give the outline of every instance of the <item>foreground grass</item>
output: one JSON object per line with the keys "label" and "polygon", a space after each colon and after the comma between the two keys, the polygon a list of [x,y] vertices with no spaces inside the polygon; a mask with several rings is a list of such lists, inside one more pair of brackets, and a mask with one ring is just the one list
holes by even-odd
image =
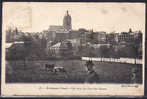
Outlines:
{"label": "foreground grass", "polygon": [[[85,65],[85,61],[75,60],[69,60],[47,61],[43,61],[39,60],[41,61],[30,61],[26,62],[26,66],[25,67],[23,61],[7,61],[6,64],[6,82],[12,83],[11,82],[15,83],[20,82],[35,83],[33,82],[40,83],[44,83],[42,82],[49,83],[82,83],[85,81],[86,75]],[[137,68],[138,72],[137,81],[137,83],[142,83],[142,67],[141,65],[137,65],[122,63],[117,63],[99,62],[94,62],[95,66],[95,70],[98,74],[100,79],[99,83],[130,83],[130,77],[132,68]],[[54,64],[57,66],[63,66],[66,70],[68,74],[68,78],[64,73],[59,73],[55,74],[45,70],[45,65],[46,63],[50,64]]]}

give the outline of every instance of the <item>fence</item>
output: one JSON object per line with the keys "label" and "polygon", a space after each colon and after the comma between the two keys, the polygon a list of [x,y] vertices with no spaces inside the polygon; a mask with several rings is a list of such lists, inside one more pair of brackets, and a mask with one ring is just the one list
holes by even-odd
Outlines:
{"label": "fence", "polygon": [[97,61],[110,62],[115,62],[124,63],[137,64],[142,64],[142,59],[126,58],[104,58],[96,57],[98,58],[90,57],[82,57],[82,60],[88,60]]}

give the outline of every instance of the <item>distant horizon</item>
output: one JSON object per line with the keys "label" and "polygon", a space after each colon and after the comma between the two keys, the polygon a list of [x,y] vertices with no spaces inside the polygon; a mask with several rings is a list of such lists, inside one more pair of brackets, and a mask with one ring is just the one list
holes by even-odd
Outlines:
{"label": "distant horizon", "polygon": [[[18,31],[20,31],[25,33],[40,33],[47,30],[43,30],[39,32],[37,31],[37,32],[28,32],[28,31],[22,31],[21,29],[18,29],[17,27],[14,27],[13,30],[15,30],[16,28],[18,29]],[[111,32],[106,32],[106,31],[98,31],[98,30],[92,32],[106,32],[108,35],[109,33],[121,33],[121,32],[129,32],[129,30],[128,31],[120,31],[120,32],[115,32],[115,30]],[[75,30],[75,29],[73,29],[71,31],[73,30],[73,31],[78,31],[79,29],[84,29],[89,31],[92,31],[85,28],[80,28]],[[132,32],[139,32],[140,31],[142,32],[141,30],[136,30],[136,31],[134,31],[132,30]],[[12,29],[12,28],[11,28]],[[132,29],[132,28],[131,29]]]}
{"label": "distant horizon", "polygon": [[[63,22],[63,18],[67,10],[68,10],[72,18],[72,30],[77,30],[81,28],[83,28],[87,30],[100,31],[105,31],[106,33],[110,33],[114,31],[117,33],[124,32],[128,32],[130,28],[134,31],[140,31],[144,33],[145,33],[145,4],[141,3],[39,3],[35,2],[35,3],[30,2],[30,3],[25,2],[19,3],[13,3],[11,2],[10,6],[9,3],[4,3],[4,15],[6,15],[6,17],[4,17],[4,27],[7,28],[10,26],[12,27],[16,27],[24,32],[41,32],[49,29],[49,26],[53,25],[62,26]],[[13,13],[9,13],[12,12],[13,10]]]}

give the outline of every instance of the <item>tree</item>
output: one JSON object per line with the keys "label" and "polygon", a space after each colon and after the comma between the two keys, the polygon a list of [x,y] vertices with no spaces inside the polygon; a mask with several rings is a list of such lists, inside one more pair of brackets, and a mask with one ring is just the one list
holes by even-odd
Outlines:
{"label": "tree", "polygon": [[130,45],[131,47],[132,52],[131,50],[132,54],[132,56],[135,60],[135,64],[136,64],[136,60],[139,56],[139,46],[136,44],[132,44]]}
{"label": "tree", "polygon": [[96,50],[91,46],[89,46],[88,48],[87,46],[87,51],[86,52],[88,57],[94,57],[95,55],[94,51]]}
{"label": "tree", "polygon": [[67,54],[70,56],[74,55],[73,54],[73,47],[71,42],[67,42],[66,45],[67,43]]}
{"label": "tree", "polygon": [[17,60],[24,59],[24,58],[26,54],[24,53],[25,51],[24,44],[22,43],[16,43],[15,45],[15,43],[9,48],[8,52],[9,54],[8,59],[13,60]]}
{"label": "tree", "polygon": [[32,50],[32,38],[29,36],[23,36],[24,46],[24,55],[25,53],[23,60],[24,58],[24,65],[26,68],[26,62],[27,58],[30,54]]}
{"label": "tree", "polygon": [[10,28],[9,27],[6,31],[6,42],[12,42],[12,29]]}
{"label": "tree", "polygon": [[130,27],[129,29],[129,33],[132,33],[132,29]]}
{"label": "tree", "polygon": [[[40,54],[41,58],[45,58],[46,56],[47,41],[46,38],[43,36],[40,40],[39,42],[36,42],[36,43],[40,43],[39,46],[36,46],[38,49],[40,49],[40,51],[36,52]],[[38,41],[38,40],[37,41]]]}
{"label": "tree", "polygon": [[100,46],[100,51],[101,61],[103,57],[107,58],[110,57],[110,49],[106,46]]}
{"label": "tree", "polygon": [[135,63],[136,65],[136,60],[139,56],[140,55],[139,52],[139,45],[134,43],[129,43],[131,44],[128,44],[124,47],[120,48],[118,51],[119,56],[121,57],[130,58],[134,58],[135,59]]}
{"label": "tree", "polygon": [[73,47],[71,42],[61,42],[60,48],[59,52],[60,50],[60,55],[63,57],[71,57],[73,54]]}
{"label": "tree", "polygon": [[94,36],[96,36],[94,34],[96,33],[92,32],[91,33],[89,38],[91,43],[94,44],[98,42],[95,38]]}

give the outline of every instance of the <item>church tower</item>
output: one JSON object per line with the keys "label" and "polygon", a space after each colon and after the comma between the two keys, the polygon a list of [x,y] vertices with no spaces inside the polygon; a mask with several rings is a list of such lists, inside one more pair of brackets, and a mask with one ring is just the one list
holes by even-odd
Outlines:
{"label": "church tower", "polygon": [[68,10],[67,10],[66,14],[63,19],[63,25],[64,29],[69,30],[73,29],[72,28],[71,20],[71,16],[69,15]]}

